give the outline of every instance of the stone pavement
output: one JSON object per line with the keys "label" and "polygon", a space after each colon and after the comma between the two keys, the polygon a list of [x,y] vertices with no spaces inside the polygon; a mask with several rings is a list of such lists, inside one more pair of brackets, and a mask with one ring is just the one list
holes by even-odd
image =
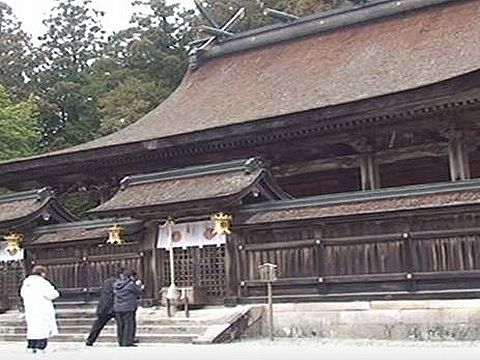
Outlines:
{"label": "stone pavement", "polygon": [[233,360],[260,359],[273,360],[292,359],[296,360],[313,359],[324,359],[333,360],[342,359],[369,360],[418,359],[453,360],[469,359],[480,356],[480,342],[431,342],[359,341],[332,341],[309,339],[276,339],[272,342],[265,339],[259,340],[246,340],[227,344],[211,345],[172,344],[154,345],[141,344],[136,348],[121,348],[110,345],[99,345],[89,348],[77,343],[63,343],[51,344],[46,354],[31,354],[26,352],[24,344],[16,343],[0,343],[1,360],[20,360],[36,358],[41,358],[55,360],[103,360],[110,359],[121,360],[125,359],[188,360],[206,359],[210,360],[223,359]]}

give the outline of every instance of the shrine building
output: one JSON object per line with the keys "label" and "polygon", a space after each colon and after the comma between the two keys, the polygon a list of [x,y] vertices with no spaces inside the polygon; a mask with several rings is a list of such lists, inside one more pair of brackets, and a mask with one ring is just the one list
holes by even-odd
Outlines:
{"label": "shrine building", "polygon": [[[133,267],[146,284],[144,301],[159,304],[172,280],[169,252],[172,248],[175,285],[194,289],[201,304],[232,304],[265,301],[265,288],[259,276],[259,265],[275,263],[278,277],[273,286],[275,302],[371,299],[464,298],[480,296],[480,116],[480,0],[378,0],[359,6],[322,13],[221,38],[192,55],[190,66],[180,86],[158,107],[133,124],[107,136],[60,151],[0,163],[0,185],[16,192],[0,198],[0,234],[3,238],[0,262],[0,286],[11,294],[17,283],[12,278],[12,260],[16,276],[38,263],[46,266],[62,293],[73,298],[95,297],[104,278],[120,267]],[[82,220],[70,213],[56,197],[71,191],[89,193],[97,203]]]}

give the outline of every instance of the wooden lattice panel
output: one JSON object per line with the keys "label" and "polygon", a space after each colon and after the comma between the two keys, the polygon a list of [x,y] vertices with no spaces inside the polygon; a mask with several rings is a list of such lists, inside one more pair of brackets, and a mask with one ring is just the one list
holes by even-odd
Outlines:
{"label": "wooden lattice panel", "polygon": [[224,297],[225,293],[225,246],[219,246],[221,247],[211,246],[207,246],[199,250],[197,266],[197,278],[200,285],[206,288],[207,297],[220,299]]}
{"label": "wooden lattice panel", "polygon": [[16,308],[20,303],[19,291],[23,280],[25,277],[25,272],[23,264],[23,261],[19,260],[19,261],[0,262],[0,290],[2,294],[6,294],[6,299],[10,308]]}
{"label": "wooden lattice panel", "polygon": [[[207,295],[211,302],[220,302],[223,298],[225,294],[225,245],[220,246],[206,246],[202,248],[193,247],[184,249],[180,248],[174,248],[175,282],[177,286],[191,286],[195,285],[204,287]],[[162,271],[161,285],[166,286],[170,285],[170,272],[169,255],[168,251],[161,249],[158,258],[160,263],[158,264]]]}

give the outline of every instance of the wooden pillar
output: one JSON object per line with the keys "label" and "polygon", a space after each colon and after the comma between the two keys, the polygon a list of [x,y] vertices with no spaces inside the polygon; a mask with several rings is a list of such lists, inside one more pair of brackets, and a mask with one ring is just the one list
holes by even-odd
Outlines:
{"label": "wooden pillar", "polygon": [[158,227],[158,221],[150,221],[145,223],[146,237],[146,242],[148,249],[151,253],[151,255],[148,259],[149,263],[146,268],[150,269],[149,270],[148,274],[146,274],[148,281],[147,286],[149,286],[151,291],[152,297],[154,301],[159,298],[159,290],[160,292],[159,283],[159,271],[157,267],[157,249]]}
{"label": "wooden pillar", "polygon": [[236,238],[241,235],[238,233],[234,233],[227,237],[227,241],[225,245],[225,304],[230,305],[235,305],[237,301],[238,289],[239,284],[238,279],[239,278],[238,269],[236,265],[236,261],[237,255],[238,250],[236,244]]}
{"label": "wooden pillar", "polygon": [[450,175],[451,181],[456,181],[469,179],[471,178],[470,171],[469,155],[464,136],[460,132],[456,132],[449,137],[448,151],[449,157],[449,165]]}
{"label": "wooden pillar", "polygon": [[380,188],[380,181],[378,165],[376,162],[375,157],[371,154],[364,154],[359,157],[360,166],[360,170],[361,190],[374,190]]}

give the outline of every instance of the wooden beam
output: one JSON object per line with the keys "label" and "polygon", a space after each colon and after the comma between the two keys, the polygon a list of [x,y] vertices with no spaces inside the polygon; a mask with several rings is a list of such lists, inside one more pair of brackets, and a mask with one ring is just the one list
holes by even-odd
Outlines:
{"label": "wooden beam", "polygon": [[293,163],[274,166],[270,169],[276,176],[283,177],[287,177],[301,174],[340,169],[349,169],[358,167],[357,155],[351,155],[347,156],[314,160]]}
{"label": "wooden beam", "polygon": [[[273,166],[271,170],[276,177],[286,177],[309,173],[328,171],[339,169],[343,169],[360,168],[359,155],[348,155],[348,156],[320,159]],[[448,148],[447,144],[440,143],[436,144],[432,144],[418,145],[409,147],[385,150],[375,153],[375,161],[377,165],[393,163],[404,160],[411,160],[416,158],[433,157],[438,157],[447,156],[448,152]]]}
{"label": "wooden beam", "polygon": [[437,143],[433,144],[426,144],[418,145],[407,147],[387,150],[376,153],[376,159],[379,164],[389,164],[394,163],[399,161],[417,159],[415,158],[438,157],[447,156],[448,152],[448,147],[446,143]]}

